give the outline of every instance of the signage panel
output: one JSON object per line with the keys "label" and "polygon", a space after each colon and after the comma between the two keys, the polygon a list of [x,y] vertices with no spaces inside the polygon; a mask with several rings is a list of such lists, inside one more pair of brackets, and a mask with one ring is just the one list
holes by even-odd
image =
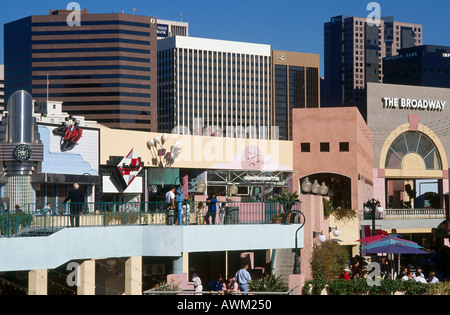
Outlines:
{"label": "signage panel", "polygon": [[169,25],[163,24],[157,24],[157,36],[160,37],[168,37],[169,35]]}
{"label": "signage panel", "polygon": [[441,111],[445,110],[446,101],[440,100],[430,100],[414,99],[404,98],[386,97],[382,97],[383,108],[396,109],[405,109],[418,110],[437,111]]}
{"label": "signage panel", "polygon": [[132,182],[139,173],[143,167],[142,163],[140,159],[135,152],[133,148],[121,161],[118,165],[115,174],[124,191]]}

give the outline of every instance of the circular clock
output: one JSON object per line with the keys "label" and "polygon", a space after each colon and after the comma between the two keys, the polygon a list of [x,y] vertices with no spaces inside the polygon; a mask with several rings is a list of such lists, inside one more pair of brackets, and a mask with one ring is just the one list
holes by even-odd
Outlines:
{"label": "circular clock", "polygon": [[31,156],[31,151],[32,153],[30,146],[21,144],[23,145],[17,145],[14,150],[14,156],[16,159],[17,160],[21,162],[27,161]]}

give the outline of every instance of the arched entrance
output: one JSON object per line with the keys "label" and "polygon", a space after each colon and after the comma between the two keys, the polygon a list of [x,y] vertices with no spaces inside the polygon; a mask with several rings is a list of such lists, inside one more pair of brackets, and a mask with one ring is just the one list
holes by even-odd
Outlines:
{"label": "arched entrance", "polygon": [[312,184],[316,181],[321,185],[323,182],[328,188],[328,195],[332,204],[334,208],[340,207],[346,209],[352,209],[352,191],[351,178],[339,174],[329,173],[316,173],[300,178],[299,188],[307,177]]}
{"label": "arched entrance", "polygon": [[438,209],[443,208],[444,204],[444,194],[448,192],[448,176],[445,172],[446,168],[448,171],[447,160],[443,147],[436,135],[429,129],[421,124],[417,130],[410,130],[409,125],[399,127],[390,135],[386,141],[380,156],[380,169],[385,169],[386,191],[386,209],[427,209],[425,208]]}

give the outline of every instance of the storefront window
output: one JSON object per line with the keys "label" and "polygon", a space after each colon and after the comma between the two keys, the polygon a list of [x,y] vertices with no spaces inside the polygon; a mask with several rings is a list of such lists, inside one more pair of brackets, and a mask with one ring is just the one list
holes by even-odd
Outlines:
{"label": "storefront window", "polygon": [[440,192],[442,185],[442,180],[436,179],[389,179],[386,181],[387,193],[387,208],[390,209],[426,209],[424,208],[438,209],[442,207],[441,203]]}
{"label": "storefront window", "polygon": [[39,206],[40,205],[45,203],[45,184],[35,184],[36,202]]}
{"label": "storefront window", "polygon": [[[51,203],[52,204],[56,203],[56,185],[54,184],[45,184],[46,188],[47,199],[47,203]],[[44,186],[43,184],[42,187]]]}
{"label": "storefront window", "polygon": [[58,202],[63,202],[64,200],[67,196],[67,185],[63,184],[58,184],[57,189]]}

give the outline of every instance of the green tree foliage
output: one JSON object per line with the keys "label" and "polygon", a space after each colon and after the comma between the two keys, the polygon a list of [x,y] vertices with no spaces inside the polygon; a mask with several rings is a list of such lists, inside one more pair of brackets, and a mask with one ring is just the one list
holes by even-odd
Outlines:
{"label": "green tree foliage", "polygon": [[314,248],[311,260],[311,265],[312,273],[314,278],[320,277],[326,280],[334,279],[338,277],[343,273],[345,266],[349,260],[349,255],[346,250],[342,247],[336,242],[328,241],[320,245],[315,245]]}

